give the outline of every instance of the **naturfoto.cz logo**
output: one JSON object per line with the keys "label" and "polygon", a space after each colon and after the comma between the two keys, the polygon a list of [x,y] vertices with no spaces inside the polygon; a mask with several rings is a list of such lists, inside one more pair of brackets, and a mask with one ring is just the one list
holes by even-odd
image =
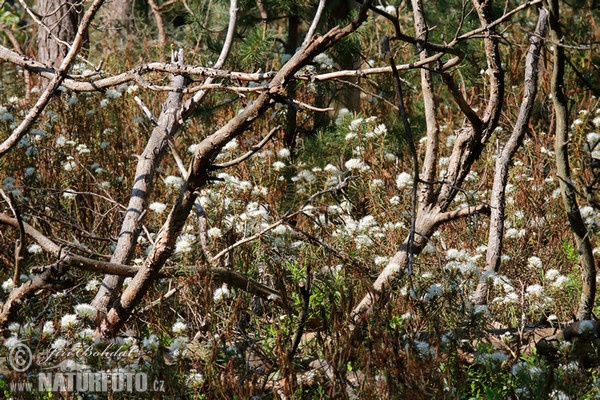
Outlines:
{"label": "naturfoto.cz logo", "polygon": [[[57,369],[60,365],[74,367],[75,371],[41,372],[37,374],[37,386],[31,382],[12,382],[11,389],[16,392],[29,392],[35,390],[46,392],[72,392],[81,393],[124,392],[165,392],[164,381],[156,380],[149,382],[147,374],[143,372],[117,371],[109,372],[102,371],[94,372],[81,367],[77,363],[65,360],[58,366],[44,369]],[[10,367],[17,372],[25,372],[31,367],[33,360],[32,352],[26,344],[20,343],[11,348],[8,359]]]}

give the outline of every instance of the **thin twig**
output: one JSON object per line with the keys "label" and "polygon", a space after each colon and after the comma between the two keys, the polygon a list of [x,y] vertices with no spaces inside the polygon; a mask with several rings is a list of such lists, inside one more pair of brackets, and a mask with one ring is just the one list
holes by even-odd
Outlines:
{"label": "thin twig", "polygon": [[138,96],[135,96],[134,99],[143,111],[147,117],[153,124],[158,131],[161,132],[168,144],[180,172],[185,179],[187,176],[187,171],[180,156],[175,144],[173,137],[165,132],[149,110]]}
{"label": "thin twig", "polygon": [[24,119],[4,142],[0,144],[0,158],[10,151],[29,130],[46,106],[58,87],[63,81],[69,68],[83,44],[84,38],[90,24],[99,8],[103,4],[104,0],[94,0],[94,1],[83,17],[77,31],[74,41],[67,54],[62,61],[60,66],[56,71],[56,73],[34,106],[29,111]]}
{"label": "thin twig", "polygon": [[12,193],[10,191],[7,195],[1,187],[0,189],[0,195],[5,199],[14,215],[18,225],[19,238],[15,241],[15,261],[14,270],[13,281],[15,285],[19,285],[21,265],[21,260],[25,259],[25,252],[24,254],[26,237],[23,221],[19,212],[18,208],[16,207]]}
{"label": "thin twig", "polygon": [[252,147],[250,151],[239,157],[233,160],[220,164],[215,164],[210,167],[213,169],[221,169],[233,166],[238,164],[242,162],[247,159],[261,149],[266,145],[274,134],[280,129],[281,129],[281,125],[278,125],[271,130],[258,144]]}
{"label": "thin twig", "polygon": [[400,79],[389,44],[389,37],[384,38],[384,48],[390,62],[394,79],[394,85],[396,90],[399,113],[402,119],[407,141],[412,158],[413,164],[413,181],[411,197],[411,227],[408,240],[408,273],[412,276],[413,258],[413,252],[414,238],[416,227],[417,197],[419,177],[418,157],[413,135],[403,99],[403,94]]}
{"label": "thin twig", "polygon": [[321,17],[325,6],[326,1],[324,0],[320,0],[319,3],[317,10],[311,24],[303,42],[302,47],[303,48],[305,48],[312,39],[313,37]]}

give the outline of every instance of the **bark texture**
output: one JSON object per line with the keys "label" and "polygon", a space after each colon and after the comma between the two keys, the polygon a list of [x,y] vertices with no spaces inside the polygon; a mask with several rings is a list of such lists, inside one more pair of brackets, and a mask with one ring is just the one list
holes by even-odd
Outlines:
{"label": "bark texture", "polygon": [[[173,137],[181,126],[179,112],[183,96],[182,92],[174,91],[169,93],[157,122],[159,126],[154,128],[151,136],[137,164],[133,187],[125,216],[124,216],[115,251],[111,258],[111,262],[121,264],[129,264],[141,229],[140,220],[155,183],[155,171],[168,145],[166,134]],[[104,279],[100,289],[93,300],[92,304],[97,310],[105,312],[107,308],[116,298],[121,287],[123,277],[115,275],[108,275]],[[182,90],[187,84],[187,79],[181,75],[177,75],[172,78],[171,85]],[[180,67],[183,65],[183,52],[175,52],[172,57],[172,63]]]}
{"label": "bark texture", "polygon": [[562,199],[580,258],[582,272],[582,289],[577,317],[580,320],[586,320],[591,318],[593,309],[596,289],[596,269],[592,246],[587,229],[580,213],[573,181],[570,172],[568,151],[569,133],[567,102],[564,84],[565,56],[560,21],[559,4],[558,0],[549,0],[550,18],[550,35],[553,45],[553,68],[551,86],[555,118],[555,147],[557,174]]}
{"label": "bark texture", "polygon": [[58,67],[68,52],[69,48],[75,37],[82,13],[82,4],[79,0],[74,2],[63,0],[38,0],[37,4],[41,22],[45,25],[43,26],[38,26],[37,43],[38,41],[38,60],[46,65],[54,67]]}

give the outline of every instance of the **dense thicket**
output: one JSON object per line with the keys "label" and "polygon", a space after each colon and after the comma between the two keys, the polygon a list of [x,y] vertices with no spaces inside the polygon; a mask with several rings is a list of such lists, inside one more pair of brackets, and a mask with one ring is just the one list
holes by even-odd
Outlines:
{"label": "dense thicket", "polygon": [[[65,38],[53,34],[68,18],[48,23],[59,14],[23,1],[3,3],[0,15],[0,195],[1,356],[9,361],[23,345],[32,350],[32,366],[21,372],[8,362],[0,371],[0,388],[8,398],[47,398],[49,392],[19,392],[12,382],[30,382],[37,388],[38,373],[68,361],[80,370],[147,373],[148,379],[163,381],[166,393],[193,398],[407,398],[595,398],[598,394],[595,256],[599,256],[598,145],[600,137],[598,5],[593,0],[560,4],[556,1],[393,2],[221,0],[68,3],[49,1],[79,24],[79,34]],[[39,37],[61,44],[53,63],[41,53]],[[137,393],[122,398],[162,398],[165,394]],[[112,348],[123,349],[118,355],[104,356]]]}

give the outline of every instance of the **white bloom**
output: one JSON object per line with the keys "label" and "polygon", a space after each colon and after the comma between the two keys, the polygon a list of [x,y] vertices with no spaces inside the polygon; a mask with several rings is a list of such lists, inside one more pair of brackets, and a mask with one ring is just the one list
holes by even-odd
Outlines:
{"label": "white bloom", "polygon": [[526,293],[529,295],[537,295],[539,296],[543,294],[544,293],[544,289],[541,285],[537,284],[533,284],[535,285],[531,285],[526,288]]}
{"label": "white bloom", "polygon": [[287,234],[288,230],[287,226],[282,224],[281,224],[277,226],[271,231],[275,234],[275,235],[280,236]]}
{"label": "white bloom", "polygon": [[47,335],[51,335],[55,333],[54,325],[52,321],[48,321],[44,324],[43,328],[42,333]]}
{"label": "white bloom", "polygon": [[497,351],[491,355],[491,359],[495,362],[500,362],[498,363],[504,362],[507,358],[505,354]]}
{"label": "white bloom", "polygon": [[231,152],[238,148],[239,146],[237,139],[233,139],[227,143],[223,148],[223,150],[227,152]]}
{"label": "white bloom", "polygon": [[396,180],[396,184],[397,188],[401,190],[406,188],[408,187],[412,187],[413,183],[413,179],[411,175],[405,172],[403,172],[397,176]]}
{"label": "white bloom", "polygon": [[96,309],[92,306],[88,304],[79,304],[74,307],[75,311],[76,314],[81,318],[90,318],[96,313]]}
{"label": "white bloom", "polygon": [[11,292],[14,287],[14,282],[12,278],[9,278],[9,279],[3,282],[2,285],[2,289],[6,292]]}
{"label": "white bloom", "polygon": [[380,266],[382,266],[388,263],[389,261],[389,257],[383,256],[376,256],[375,255],[374,260],[375,265]]}
{"label": "white bloom", "polygon": [[172,330],[173,333],[180,336],[186,333],[188,328],[188,327],[184,322],[180,321],[178,321],[173,325]]}
{"label": "white bloom", "polygon": [[85,288],[86,291],[94,291],[99,287],[100,283],[97,279],[93,279],[89,281],[88,282],[86,285]]}
{"label": "white bloom", "polygon": [[8,329],[12,334],[16,336],[21,327],[19,323],[15,322],[9,324]]}
{"label": "white bloom", "polygon": [[502,302],[504,304],[517,304],[519,301],[519,297],[516,293],[512,292],[506,295]]}
{"label": "white bloom", "polygon": [[324,171],[335,175],[341,174],[338,168],[331,164],[327,164],[324,168]]}
{"label": "white bloom", "polygon": [[595,132],[590,132],[586,137],[588,143],[591,149],[598,145],[598,141],[600,141],[600,134],[599,134]]}
{"label": "white bloom", "polygon": [[437,354],[436,353],[435,349],[431,348],[428,343],[423,341],[416,340],[415,339],[414,344],[418,352],[422,355],[427,357],[428,356],[434,356]]}
{"label": "white bloom", "polygon": [[290,150],[286,148],[281,148],[277,153],[277,157],[279,158],[286,159],[290,157],[291,155],[291,154]]}
{"label": "white bloom", "polygon": [[57,137],[55,142],[54,142],[56,145],[56,147],[63,147],[67,142],[67,138],[62,135],[58,136],[60,137]]}
{"label": "white bloom", "polygon": [[315,176],[311,171],[307,170],[301,170],[297,175],[296,177],[298,181],[304,181],[308,183],[312,183],[316,181],[316,177]]}
{"label": "white bloom", "polygon": [[384,181],[381,179],[373,179],[370,183],[371,188],[376,189],[385,187]]}
{"label": "white bloom", "polygon": [[376,136],[383,136],[387,133],[387,129],[385,125],[386,124],[380,124],[375,128],[374,132]]}
{"label": "white bloom", "polygon": [[106,93],[106,98],[109,99],[113,99],[121,97],[121,93],[118,91],[114,89],[108,89]]}
{"label": "white bloom", "polygon": [[177,176],[176,176],[171,175],[166,177],[164,181],[167,186],[171,189],[178,190],[182,187],[184,182],[182,178]]}
{"label": "white bloom", "polygon": [[523,229],[519,230],[515,228],[509,228],[505,233],[505,238],[510,239],[518,239],[522,238],[526,234],[526,230]]}
{"label": "white bloom", "polygon": [[377,226],[377,222],[374,217],[370,215],[367,215],[359,220],[359,228],[360,230],[365,231],[372,227]]}
{"label": "white bloom", "polygon": [[366,247],[368,247],[373,244],[373,241],[366,235],[360,234],[362,235],[357,235],[354,239],[354,241],[359,249]]}
{"label": "white bloom", "polygon": [[528,365],[525,361],[521,361],[513,365],[513,366],[511,371],[514,376],[516,376],[522,371],[526,369],[527,369]]}
{"label": "white bloom", "polygon": [[546,272],[545,277],[546,280],[551,281],[558,277],[560,274],[561,273],[557,270],[555,269],[551,269]]}
{"label": "white bloom", "polygon": [[76,162],[72,160],[67,160],[63,165],[63,169],[66,171],[72,171],[77,169],[77,164]]}
{"label": "white bloom", "polygon": [[346,161],[345,165],[346,169],[353,171],[356,170],[363,170],[366,168],[368,168],[361,159],[351,159],[347,161]]}
{"label": "white bloom", "polygon": [[64,329],[69,329],[75,327],[79,322],[77,318],[77,315],[73,314],[66,314],[68,315],[64,315],[61,319],[61,328]]}
{"label": "white bloom", "polygon": [[325,69],[329,69],[333,68],[333,59],[328,55],[324,53],[321,53],[314,57],[314,62],[318,64],[321,68]]}
{"label": "white bloom", "polygon": [[352,131],[357,131],[363,122],[363,118],[357,118],[350,122],[349,129]]}
{"label": "white bloom", "polygon": [[337,126],[341,125],[345,117],[346,116],[350,114],[350,111],[346,108],[341,108],[338,112],[338,113],[337,117],[335,121],[335,125]]}
{"label": "white bloom", "polygon": [[467,257],[466,253],[464,250],[452,249],[448,249],[446,252],[446,259],[449,260],[465,260]]}
{"label": "white bloom", "polygon": [[214,227],[207,230],[207,236],[212,239],[216,239],[222,237],[222,233],[221,229],[217,228],[218,227]]}
{"label": "white bloom", "polygon": [[193,144],[188,147],[188,152],[192,154],[196,154],[195,153],[199,146],[199,144]]}
{"label": "white bloom", "polygon": [[55,350],[61,350],[68,346],[68,341],[65,339],[61,337],[59,337],[52,343],[51,348]]}
{"label": "white bloom", "polygon": [[5,340],[4,345],[7,349],[11,349],[21,344],[21,340],[19,339],[15,336],[12,336]]}
{"label": "white bloom", "polygon": [[28,253],[33,254],[38,254],[42,252],[43,251],[41,246],[37,244],[33,244],[28,247]]}
{"label": "white bloom", "polygon": [[569,278],[565,276],[561,275],[557,277],[555,281],[552,285],[553,286],[557,288],[561,288],[565,286],[569,281]]}
{"label": "white bloom", "polygon": [[84,144],[79,144],[76,149],[80,155],[88,154],[92,152],[87,148],[88,147]]}
{"label": "white bloom", "polygon": [[347,134],[346,134],[344,139],[346,140],[344,141],[350,141],[358,137],[356,133],[352,132],[351,132]]}
{"label": "white bloom", "polygon": [[528,258],[528,262],[527,266],[532,269],[540,269],[540,270],[544,267],[540,258],[535,256],[533,256]]}
{"label": "white bloom", "polygon": [[424,297],[424,301],[429,301],[442,294],[443,292],[442,286],[439,284],[432,284],[428,289]]}
{"label": "white bloom", "polygon": [[86,328],[77,333],[77,337],[83,340],[87,340],[89,341],[93,339],[94,339],[95,334],[95,330],[90,328]]}
{"label": "white bloom", "polygon": [[163,213],[166,209],[167,208],[166,204],[159,202],[154,202],[150,204],[148,208],[153,211],[159,214]]}
{"label": "white bloom", "polygon": [[184,357],[187,353],[187,348],[189,340],[187,337],[181,336],[177,336],[173,341],[170,348],[170,351],[174,358],[175,358],[179,359]]}
{"label": "white bloom", "polygon": [[272,164],[273,168],[275,171],[279,171],[285,168],[286,164],[280,161],[277,161]]}
{"label": "white bloom", "polygon": [[36,172],[36,169],[33,167],[29,167],[25,169],[25,176],[28,177],[34,176]]}
{"label": "white bloom", "polygon": [[193,369],[188,377],[187,377],[186,381],[186,385],[191,388],[199,388],[203,385],[204,381],[204,377],[201,373],[196,373]]}
{"label": "white bloom", "polygon": [[391,153],[387,153],[384,155],[384,159],[389,162],[395,162],[397,159],[396,155],[395,155]]}
{"label": "white bloom", "polygon": [[196,239],[194,235],[190,234],[181,234],[177,239],[175,247],[175,253],[177,254],[188,253],[192,251],[193,249],[192,245],[195,240]]}
{"label": "white bloom", "polygon": [[216,289],[213,294],[213,299],[215,302],[219,302],[231,296],[231,293],[227,285],[228,284],[223,283],[222,287]]}
{"label": "white bloom", "polygon": [[392,5],[387,5],[385,8],[385,12],[386,12],[391,15],[393,15],[393,16],[397,14],[397,10],[396,6]]}
{"label": "white bloom", "polygon": [[66,189],[63,193],[62,197],[68,200],[71,200],[76,198],[77,197],[77,193],[76,193],[70,189]]}
{"label": "white bloom", "polygon": [[159,346],[159,342],[156,335],[153,334],[148,337],[149,338],[145,338],[142,340],[142,344],[143,348],[150,350],[156,350]]}

